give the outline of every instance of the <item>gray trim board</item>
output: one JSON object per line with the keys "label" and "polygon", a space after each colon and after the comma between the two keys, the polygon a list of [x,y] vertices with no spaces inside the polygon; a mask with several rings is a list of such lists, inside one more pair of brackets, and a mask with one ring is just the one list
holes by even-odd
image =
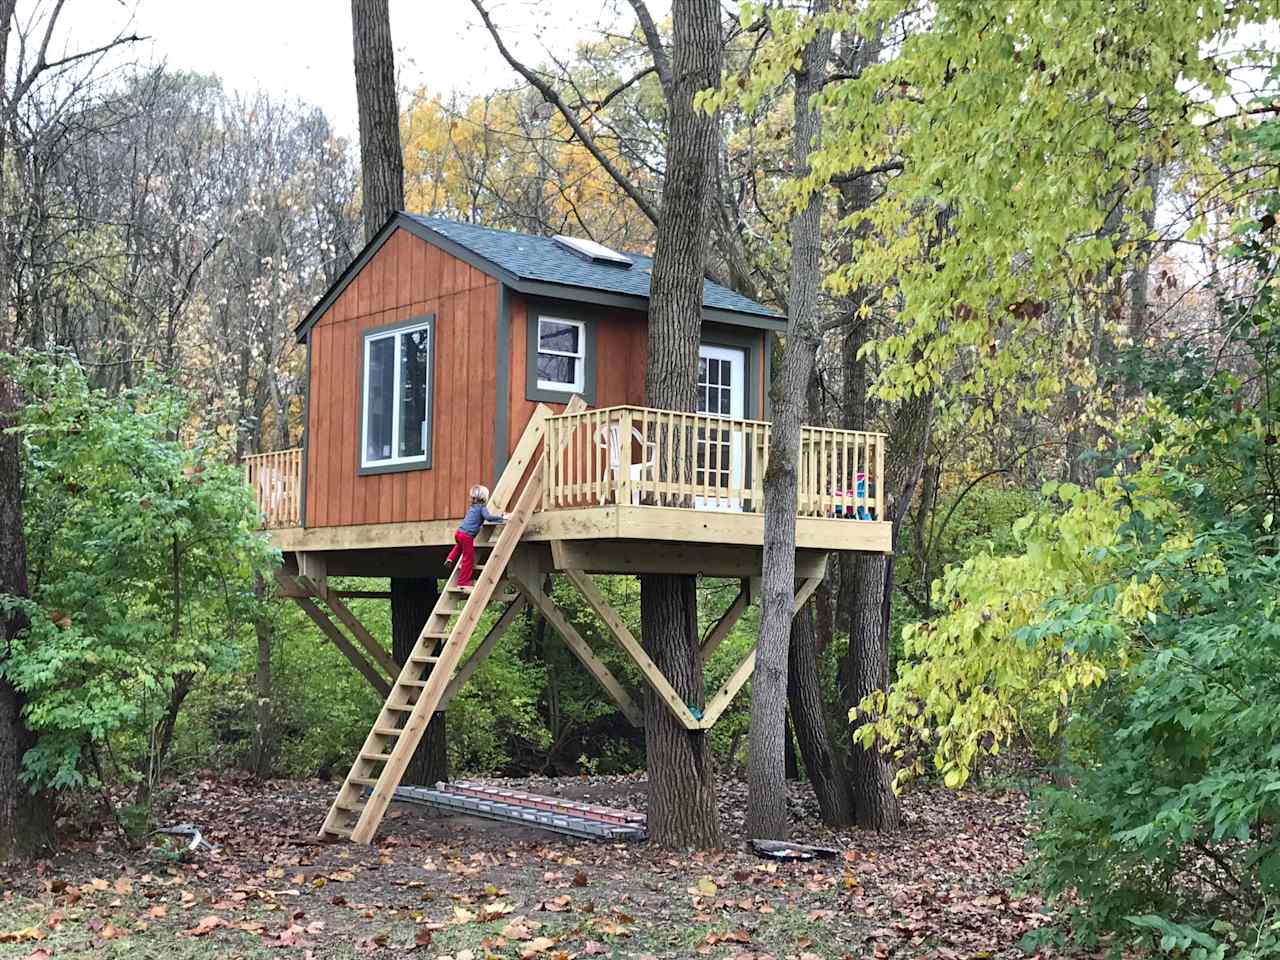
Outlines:
{"label": "gray trim board", "polygon": [[555,303],[529,298],[526,303],[527,326],[526,349],[526,372],[525,395],[528,400],[562,404],[568,402],[576,392],[571,390],[563,391],[540,388],[537,384],[538,322],[543,316],[575,321],[583,324],[585,341],[583,349],[583,365],[584,369],[582,397],[588,406],[595,405],[598,355],[596,350],[597,320],[591,313],[574,306],[564,307],[563,302]]}
{"label": "gray trim board", "polygon": [[[431,469],[433,455],[437,373],[436,366],[438,325],[435,314],[424,314],[391,324],[365,330],[361,335],[359,358],[360,368],[360,387],[359,406],[357,410],[357,475],[361,476]],[[366,389],[365,374],[366,365],[365,360],[367,345],[370,339],[408,328],[426,326],[429,332],[427,364],[428,374],[428,388],[426,400],[427,427],[423,459],[405,463],[363,465],[365,444],[364,419]]]}
{"label": "gray trim board", "polygon": [[312,371],[312,339],[309,330],[306,336],[306,350],[303,404],[303,422],[299,510],[299,526],[305,528],[307,511],[307,485],[310,431],[309,420],[309,405]]}
{"label": "gray trim board", "polygon": [[495,466],[493,482],[495,486],[507,464],[509,440],[511,336],[510,293],[507,283],[500,282],[498,286],[497,325],[495,345],[496,383],[495,446]]}

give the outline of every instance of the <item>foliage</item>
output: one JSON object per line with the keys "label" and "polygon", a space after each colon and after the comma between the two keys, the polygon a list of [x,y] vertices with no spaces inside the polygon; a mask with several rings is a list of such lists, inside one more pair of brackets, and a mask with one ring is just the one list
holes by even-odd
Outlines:
{"label": "foliage", "polygon": [[30,356],[10,364],[28,399],[15,430],[22,436],[24,500],[31,600],[8,599],[30,619],[30,629],[2,664],[8,678],[28,697],[27,722],[40,738],[24,759],[25,778],[39,786],[59,788],[95,782],[108,769],[147,786],[157,778],[185,694],[207,673],[227,670],[235,661],[237,643],[258,611],[253,592],[254,571],[267,571],[273,553],[256,529],[255,508],[239,470],[224,463],[222,447],[205,433],[179,438],[189,414],[179,393],[155,378],[113,397],[91,387],[84,370],[69,358]]}
{"label": "foliage", "polygon": [[[1126,572],[1162,584],[1162,603],[1119,640],[1131,651],[1131,667],[1097,691],[1090,717],[1106,738],[1075,771],[1076,790],[1046,790],[1041,799],[1042,832],[1035,842],[1040,880],[1051,894],[1083,894],[1089,907],[1074,917],[1087,934],[1119,929],[1168,951],[1184,949],[1193,956],[1272,955],[1280,946],[1275,904],[1280,892],[1280,719],[1280,566],[1275,521],[1280,502],[1280,459],[1276,452],[1280,363],[1280,301],[1274,280],[1278,259],[1252,225],[1235,250],[1259,278],[1251,297],[1222,304],[1228,334],[1216,350],[1166,350],[1127,366],[1155,396],[1156,419],[1135,440],[1131,456],[1163,463],[1160,480],[1178,515],[1153,510],[1128,484],[1127,540],[1116,560]],[[1071,635],[1071,644],[1096,649],[1117,639],[1088,629]],[[1063,608],[1062,614],[1089,624],[1099,613],[1088,603]],[[1167,547],[1187,527],[1192,534],[1178,549]]]}

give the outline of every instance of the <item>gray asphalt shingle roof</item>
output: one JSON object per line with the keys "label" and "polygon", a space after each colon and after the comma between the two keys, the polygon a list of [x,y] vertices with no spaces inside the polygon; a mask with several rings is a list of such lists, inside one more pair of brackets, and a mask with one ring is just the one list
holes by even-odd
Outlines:
{"label": "gray asphalt shingle roof", "polygon": [[[551,238],[500,230],[433,217],[406,214],[412,221],[438,234],[507,272],[525,280],[579,287],[648,299],[652,259],[646,255],[624,252],[634,263],[629,268],[592,262],[562,247]],[[704,279],[703,307],[781,320],[781,315],[774,310],[713,282]]]}

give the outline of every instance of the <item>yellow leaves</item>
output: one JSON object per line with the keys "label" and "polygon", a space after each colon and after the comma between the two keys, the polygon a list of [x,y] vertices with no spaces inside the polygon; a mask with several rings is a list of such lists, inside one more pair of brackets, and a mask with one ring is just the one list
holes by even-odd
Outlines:
{"label": "yellow leaves", "polygon": [[717,893],[719,888],[713,880],[709,877],[704,876],[699,880],[695,886],[689,888],[688,892],[695,896],[713,896]]}

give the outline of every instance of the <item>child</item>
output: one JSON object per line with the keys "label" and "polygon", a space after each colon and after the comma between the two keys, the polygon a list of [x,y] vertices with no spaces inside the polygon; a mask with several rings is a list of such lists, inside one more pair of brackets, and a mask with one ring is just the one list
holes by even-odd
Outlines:
{"label": "child", "polygon": [[491,514],[486,508],[491,493],[484,485],[478,484],[469,489],[470,505],[462,522],[455,534],[455,545],[446,559],[446,565],[450,565],[461,556],[457,585],[462,588],[470,588],[474,569],[475,549],[474,539],[485,522],[503,523],[508,514]]}

